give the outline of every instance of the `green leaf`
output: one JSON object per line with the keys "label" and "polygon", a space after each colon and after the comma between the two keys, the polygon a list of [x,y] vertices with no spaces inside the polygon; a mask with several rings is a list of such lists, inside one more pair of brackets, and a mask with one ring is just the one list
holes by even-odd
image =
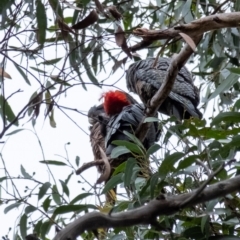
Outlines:
{"label": "green leaf", "polygon": [[45,212],[47,212],[51,202],[51,199],[49,195],[44,201],[42,205]]}
{"label": "green leaf", "polygon": [[240,99],[238,99],[235,103],[233,107],[233,111],[237,111],[236,112],[240,109]]}
{"label": "green leaf", "polygon": [[23,239],[25,239],[25,238],[27,234],[27,215],[25,214],[23,214],[20,220],[20,225],[19,223],[20,227],[20,232]]}
{"label": "green leaf", "polygon": [[124,140],[114,140],[116,141],[112,141],[112,144],[120,146],[124,146],[132,152],[142,155],[142,152],[138,145],[137,145],[134,143]]}
{"label": "green leaf", "polygon": [[40,187],[38,196],[38,200],[39,200],[46,194],[48,189],[51,187],[51,183],[49,182],[44,183],[41,187]]}
{"label": "green leaf", "polygon": [[144,119],[144,123],[147,122],[159,122],[160,120],[158,118],[154,117],[148,117]]}
{"label": "green leaf", "polygon": [[78,211],[78,212],[85,211],[89,209],[95,209],[96,211],[97,207],[91,204],[83,204],[81,205],[71,205],[61,206],[55,209],[54,214],[58,215],[59,214],[64,214],[66,213]]}
{"label": "green leaf", "polygon": [[81,157],[77,156],[76,155],[75,162],[78,168],[80,162],[80,158]]}
{"label": "green leaf", "polygon": [[144,149],[144,147],[140,140],[134,135],[126,131],[123,131],[123,133],[127,136],[140,147],[143,149]]}
{"label": "green leaf", "polygon": [[54,113],[53,108],[49,117],[50,125],[51,127],[56,128],[56,123],[54,117]]}
{"label": "green leaf", "polygon": [[41,239],[47,239],[45,237],[46,235],[49,231],[52,225],[54,224],[52,220],[50,221],[51,220],[47,221],[41,224],[41,231],[40,229],[41,235]]}
{"label": "green leaf", "polygon": [[63,13],[61,7],[61,5],[58,0],[49,0],[49,2],[52,8],[56,15],[60,17],[62,20],[63,18]]}
{"label": "green leaf", "polygon": [[185,169],[194,163],[199,156],[197,155],[193,155],[185,158],[181,161],[180,162],[178,166],[177,170],[184,169]]}
{"label": "green leaf", "polygon": [[112,238],[111,236],[111,240],[119,240],[126,239],[124,235],[122,234],[118,234],[114,235]]}
{"label": "green leaf", "polygon": [[204,232],[207,224],[208,226],[209,224],[209,217],[210,216],[206,215],[202,217],[201,222],[201,228],[202,232]]}
{"label": "green leaf", "polygon": [[32,69],[38,72],[39,73],[47,74],[47,72],[38,68],[34,67],[29,67]]}
{"label": "green leaf", "polygon": [[17,208],[22,204],[20,203],[15,203],[10,205],[4,209],[4,213],[6,214],[11,210],[15,208]]}
{"label": "green leaf", "polygon": [[87,7],[87,4],[92,0],[81,0],[81,4],[82,3],[84,7]]}
{"label": "green leaf", "polygon": [[116,147],[112,150],[111,154],[111,158],[116,158],[122,155],[127,153],[131,153],[131,151],[124,146],[119,146],[117,147]]}
{"label": "green leaf", "polygon": [[161,147],[159,144],[156,144],[152,145],[147,151],[146,156],[148,159],[150,155],[158,151]]}
{"label": "green leaf", "polygon": [[25,178],[30,179],[33,177],[31,175],[26,172],[25,168],[21,165],[20,169],[22,174],[24,177]]}
{"label": "green leaf", "polygon": [[7,177],[1,177],[0,179],[0,183],[1,182],[7,179]]}
{"label": "green leaf", "polygon": [[59,180],[62,186],[63,191],[69,198],[69,191],[68,187],[64,181],[60,180]]}
{"label": "green leaf", "polygon": [[182,16],[184,17],[189,13],[192,1],[193,0],[187,0],[182,9]]}
{"label": "green leaf", "polygon": [[42,205],[45,212],[47,212],[51,202],[51,199],[49,195],[44,201]]}
{"label": "green leaf", "polygon": [[47,65],[51,65],[55,64],[61,60],[63,58],[54,58],[56,59],[47,60],[40,63],[38,65],[42,64]]}
{"label": "green leaf", "polygon": [[235,74],[231,74],[225,79],[224,79],[214,92],[212,94],[209,98],[208,101],[214,98],[220,94],[221,93],[227,90],[235,84],[238,80],[238,76]]}
{"label": "green leaf", "polygon": [[47,19],[45,9],[45,8],[41,0],[36,0],[36,10],[37,26],[38,30],[37,35],[38,43],[42,45],[43,43],[44,45],[46,37]]}
{"label": "green leaf", "polygon": [[133,169],[137,164],[136,159],[132,158],[129,158],[126,163],[126,165],[124,177],[124,186],[126,187],[130,185],[133,173]]}
{"label": "green leaf", "polygon": [[58,83],[64,86],[71,86],[71,84],[70,84],[64,80],[60,79],[57,75],[55,76],[52,75],[51,78],[54,82]]}
{"label": "green leaf", "polygon": [[16,64],[14,62],[14,65],[18,71],[24,79],[27,84],[31,86],[31,85],[30,81],[29,81],[27,76],[24,72],[21,67],[20,67]]}
{"label": "green leaf", "polygon": [[118,184],[122,182],[122,179],[123,173],[120,173],[112,177],[111,178],[106,184],[103,190],[102,189],[102,194],[103,194],[112,189]]}
{"label": "green leaf", "polygon": [[68,165],[64,163],[64,162],[52,160],[43,160],[38,162],[50,165],[65,166],[66,166]]}
{"label": "green leaf", "polygon": [[25,213],[26,215],[37,210],[37,208],[31,205],[27,206],[25,209]]}
{"label": "green leaf", "polygon": [[225,152],[229,152],[229,150],[231,150],[235,148],[240,146],[240,135],[236,135],[238,136],[233,136],[232,140],[228,143],[223,146],[225,147],[222,147],[219,151],[220,154],[224,154]]}
{"label": "green leaf", "polygon": [[5,135],[7,136],[15,134],[21,131],[25,130],[26,129],[19,129],[15,130]]}
{"label": "green leaf", "polygon": [[74,17],[70,16],[72,17],[68,16],[70,17],[65,17],[64,20],[65,23],[70,24],[72,23],[72,18]]}
{"label": "green leaf", "polygon": [[178,152],[176,152],[166,157],[161,164],[161,167],[160,165],[158,172],[159,170],[159,177],[163,179],[166,177],[169,172],[174,170],[174,164],[180,159],[184,156],[184,153]]}
{"label": "green leaf", "polygon": [[[2,14],[2,11],[6,9],[7,7],[11,7],[9,6],[15,2],[8,0],[1,0],[0,3],[0,14]],[[3,22],[2,23],[3,25]]]}
{"label": "green leaf", "polygon": [[240,75],[240,68],[225,68],[228,70],[233,73]]}
{"label": "green leaf", "polygon": [[71,172],[68,176],[65,181],[65,184],[68,184],[69,181],[72,176],[73,176],[74,172]]}
{"label": "green leaf", "polygon": [[10,123],[14,121],[13,125],[18,126],[18,120],[15,120],[16,116],[14,114],[10,106],[6,100],[1,94],[0,96],[0,113],[2,117],[2,118],[6,118]]}
{"label": "green leaf", "polygon": [[90,193],[84,193],[80,194],[77,196],[71,201],[70,202],[69,204],[72,205],[77,202],[89,196],[92,196],[94,194]]}
{"label": "green leaf", "polygon": [[195,226],[187,229],[183,232],[183,236],[187,237],[189,239],[201,239],[205,237],[204,234],[205,233],[202,233],[200,226]]}
{"label": "green leaf", "polygon": [[[35,100],[38,94],[36,90],[31,96],[29,100],[29,102],[32,102],[32,104]],[[29,106],[28,109],[28,115],[29,117],[32,113],[34,108],[32,107],[34,106]]]}
{"label": "green leaf", "polygon": [[[91,81],[91,82],[97,86],[99,86],[99,84],[98,80],[94,75],[92,71],[92,66],[89,64],[87,56],[85,56],[87,55],[83,56],[81,60],[82,64],[86,71],[86,73],[88,77]],[[87,48],[84,48],[81,44],[80,49],[80,51],[84,52],[89,50],[87,49],[94,49],[94,47],[96,44],[97,43],[95,39],[93,39],[89,44]]]}
{"label": "green leaf", "polygon": [[112,176],[119,174],[117,173],[124,172],[125,171],[126,163],[126,161],[122,163],[117,167],[116,167],[112,175],[114,175]]}
{"label": "green leaf", "polygon": [[219,236],[211,236],[207,239],[210,240],[240,240],[240,237],[235,236],[231,235],[223,235]]}
{"label": "green leaf", "polygon": [[154,196],[154,192],[158,182],[159,176],[159,175],[160,174],[156,173],[152,175],[150,181],[150,190],[151,198],[152,200]]}
{"label": "green leaf", "polygon": [[41,220],[39,221],[38,221],[36,225],[34,227],[33,232],[36,232],[39,236],[40,234],[40,232],[42,224],[42,220]]}
{"label": "green leaf", "polygon": [[238,112],[221,112],[223,113],[219,113],[213,120],[212,119],[211,126],[218,125],[218,124],[222,122],[220,121],[230,122],[239,123],[240,121],[240,113]]}
{"label": "green leaf", "polygon": [[114,208],[112,210],[113,213],[120,212],[122,212],[128,208],[130,201],[121,201],[118,205],[114,206]]}
{"label": "green leaf", "polygon": [[91,60],[92,60],[91,63],[91,65],[96,76],[97,73],[98,67],[98,58],[100,54],[99,55],[101,48],[101,47],[99,48],[95,48],[93,52],[93,56]]}
{"label": "green leaf", "polygon": [[53,199],[57,205],[61,205],[62,202],[61,201],[60,195],[56,186],[57,185],[53,185],[52,190],[52,195]]}

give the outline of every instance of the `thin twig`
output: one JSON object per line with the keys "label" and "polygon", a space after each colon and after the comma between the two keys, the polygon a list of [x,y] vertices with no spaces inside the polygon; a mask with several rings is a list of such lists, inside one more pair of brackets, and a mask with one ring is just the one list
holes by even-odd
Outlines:
{"label": "thin twig", "polygon": [[233,162],[237,160],[233,159],[227,162],[228,163],[223,163],[217,170],[209,175],[208,179],[204,182],[200,188],[198,188],[194,195],[193,195],[188,199],[186,199],[182,204],[181,202],[180,208],[183,208],[190,204],[192,201],[196,201],[195,200],[203,191],[206,187],[219,172],[222,171],[225,166],[229,165]]}
{"label": "thin twig", "polygon": [[111,168],[108,158],[106,154],[100,146],[98,146],[100,151],[101,157],[104,163],[105,167],[103,173],[101,175],[98,179],[96,183],[97,184],[99,184],[109,179],[111,172]]}
{"label": "thin twig", "polygon": [[197,159],[196,158],[196,163],[199,165],[203,167],[209,177],[211,175],[211,171],[210,170],[201,160]]}
{"label": "thin twig", "polygon": [[229,0],[226,0],[217,7],[216,8],[213,12],[212,15],[216,14],[226,3],[229,3]]}
{"label": "thin twig", "polygon": [[78,175],[85,171],[86,170],[94,166],[97,166],[104,165],[104,161],[102,160],[95,160],[97,161],[93,161],[83,164],[83,166],[81,166],[78,170],[77,169],[75,173]]}

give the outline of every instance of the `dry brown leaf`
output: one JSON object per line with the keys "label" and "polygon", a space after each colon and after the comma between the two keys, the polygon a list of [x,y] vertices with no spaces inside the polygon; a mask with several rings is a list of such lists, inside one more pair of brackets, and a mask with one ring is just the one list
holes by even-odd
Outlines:
{"label": "dry brown leaf", "polygon": [[135,52],[131,54],[133,55],[132,56],[136,57],[141,58],[141,55]]}
{"label": "dry brown leaf", "polygon": [[125,41],[122,46],[122,50],[126,53],[128,57],[132,59],[131,51],[130,50],[128,46],[127,45],[126,38]]}
{"label": "dry brown leaf", "polygon": [[122,19],[122,17],[121,13],[119,13],[117,9],[113,4],[111,7],[110,5],[107,9],[114,19],[118,21]]}
{"label": "dry brown leaf", "polygon": [[122,29],[121,26],[119,26],[118,24],[117,29],[115,33],[115,37],[116,43],[119,47],[123,47],[122,46],[125,40],[125,34]]}
{"label": "dry brown leaf", "polygon": [[58,20],[57,18],[57,22],[59,26],[59,28],[63,31],[70,32],[74,34],[75,34],[73,30],[64,22],[59,18]]}
{"label": "dry brown leaf", "polygon": [[2,76],[9,79],[12,79],[10,75],[5,71],[1,68],[0,69],[0,76]]}
{"label": "dry brown leaf", "polygon": [[83,29],[95,23],[98,19],[98,15],[96,11],[97,10],[92,10],[86,18],[85,18],[81,21],[72,26],[72,29],[77,29],[75,30]]}
{"label": "dry brown leaf", "polygon": [[124,52],[131,58],[132,58],[132,55],[127,44],[127,41],[126,40],[124,31],[123,31],[121,26],[117,25],[117,29],[115,33],[115,39],[118,46],[121,47]]}
{"label": "dry brown leaf", "polygon": [[196,45],[192,38],[188,35],[184,33],[179,33],[179,34],[185,41],[192,49],[194,52],[196,48]]}
{"label": "dry brown leaf", "polygon": [[123,64],[124,66],[126,62],[128,57],[126,57],[121,60],[119,61],[116,61],[113,67],[112,66],[113,73]]}
{"label": "dry brown leaf", "polygon": [[127,54],[128,57],[132,58],[132,57],[129,47],[128,48],[127,44],[124,31],[123,31],[121,26],[117,24],[117,29],[115,33],[115,37],[116,43],[119,47],[121,47],[123,51]]}
{"label": "dry brown leaf", "polygon": [[38,94],[32,101],[33,106],[34,104],[33,108],[34,110],[34,114],[37,120],[37,118],[40,112],[40,108],[43,98],[43,93],[40,93],[42,94]]}
{"label": "dry brown leaf", "polygon": [[104,9],[102,4],[97,0],[93,0],[95,1],[95,4],[99,12],[105,15],[104,13]]}
{"label": "dry brown leaf", "polygon": [[71,32],[75,34],[73,30],[65,23],[60,19],[57,19],[57,22],[59,27],[61,31],[62,36],[65,42],[69,41],[68,40],[69,31],[70,32]]}

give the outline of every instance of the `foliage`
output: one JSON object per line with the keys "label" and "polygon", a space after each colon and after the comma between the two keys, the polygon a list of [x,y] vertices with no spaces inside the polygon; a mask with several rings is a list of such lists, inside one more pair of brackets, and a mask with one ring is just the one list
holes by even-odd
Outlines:
{"label": "foliage", "polygon": [[[83,113],[77,109],[76,102],[72,102],[71,107],[58,102],[67,100],[72,89],[79,91],[88,91],[93,84],[95,88],[116,87],[125,84],[123,77],[125,65],[141,58],[156,56],[161,48],[161,55],[170,57],[181,50],[184,41],[177,39],[155,41],[151,46],[137,53],[130,53],[131,47],[141,40],[132,34],[134,29],[141,27],[152,29],[163,29],[216,13],[240,11],[240,1],[203,0],[197,1],[188,0],[124,1],[106,0],[102,2],[85,0],[72,2],[55,0],[1,0],[0,5],[1,21],[0,25],[1,63],[0,69],[1,79],[0,111],[2,122],[0,137],[4,141],[9,137],[20,136],[25,129],[21,126],[28,121],[32,123],[31,131],[36,135],[40,149],[44,149],[34,127],[48,117],[51,128],[56,128],[55,113],[61,111],[67,116],[71,112]],[[72,186],[71,179],[79,179],[73,173],[79,166],[79,157],[72,161],[68,156],[64,159],[48,159],[43,156],[39,164],[44,164],[49,173],[49,180],[39,178],[27,171],[28,166],[21,165],[19,175],[15,178],[5,164],[8,160],[1,155],[3,174],[0,179],[1,188],[0,203],[4,208],[5,215],[17,208],[22,210],[17,220],[16,226],[13,230],[14,239],[24,239],[27,234],[36,232],[41,239],[53,238],[53,227],[61,228],[84,213],[94,210],[108,212],[109,208],[103,204],[103,194],[115,186],[131,187],[132,191],[119,194],[117,202],[111,212],[124,211],[138,207],[158,196],[163,189],[169,194],[179,194],[199,187],[207,178],[210,172],[214,171],[224,162],[238,157],[240,142],[239,127],[240,119],[239,80],[240,33],[238,28],[226,28],[206,33],[188,64],[201,90],[201,100],[200,109],[204,114],[204,119],[190,119],[177,124],[173,117],[160,116],[158,120],[162,133],[160,141],[149,149],[144,149],[141,143],[132,135],[132,143],[121,141],[117,142],[118,147],[113,154],[132,153],[132,158],[118,167],[107,185],[97,190],[84,178],[85,187],[77,192]],[[240,200],[237,192],[225,197],[198,205],[193,208],[186,208],[174,215],[157,218],[163,230],[159,231],[152,226],[139,226],[110,229],[106,239],[240,239],[239,222],[239,212]],[[134,159],[139,155],[150,159],[154,173],[149,180],[138,177],[139,169]],[[230,178],[239,173],[240,163],[236,162],[220,172],[211,183]],[[22,80],[21,89],[10,92],[6,89],[11,78],[13,85]],[[51,166],[57,169],[64,169],[61,179],[56,179],[52,173]],[[24,100],[19,110],[14,98],[24,91]],[[18,187],[20,179],[31,186],[22,191]],[[94,239],[93,232],[86,232],[80,236],[84,239]],[[18,81],[11,74],[16,70]],[[118,21],[120,17],[118,13],[122,15],[122,26]],[[97,203],[91,200],[93,196],[97,196]],[[157,121],[154,117],[146,121]],[[44,114],[39,111],[45,106]],[[75,121],[70,117],[68,122]]]}

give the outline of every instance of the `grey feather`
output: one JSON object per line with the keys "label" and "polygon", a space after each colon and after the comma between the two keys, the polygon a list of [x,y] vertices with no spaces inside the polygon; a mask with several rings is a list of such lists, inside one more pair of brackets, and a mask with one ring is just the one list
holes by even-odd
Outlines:
{"label": "grey feather", "polygon": [[[127,88],[132,92],[137,93],[145,105],[147,107],[148,102],[154,95],[161,86],[166,76],[169,65],[171,60],[167,58],[159,58],[155,68],[153,66],[155,59],[153,58],[148,58],[148,59],[139,61],[131,65],[127,71],[126,77],[127,83]],[[174,115],[180,120],[185,118],[189,118],[192,116],[196,117],[201,118],[202,116],[201,112],[196,108],[199,103],[199,92],[195,85],[194,87],[193,80],[191,74],[186,67],[182,67],[178,73],[175,82],[169,95],[160,107],[159,112],[169,115]]]}
{"label": "grey feather", "polygon": [[[144,116],[144,105],[134,104],[123,108],[122,112],[117,115],[110,117],[107,127],[107,134],[105,137],[105,141],[106,155],[110,155],[112,151],[116,146],[112,144],[112,141],[117,140],[125,140],[129,141],[129,138],[122,132],[125,131],[129,132],[133,134],[142,120]],[[152,124],[143,143],[144,147],[147,149],[154,144],[154,142],[158,140],[160,132],[158,129],[158,125],[153,123]]]}

